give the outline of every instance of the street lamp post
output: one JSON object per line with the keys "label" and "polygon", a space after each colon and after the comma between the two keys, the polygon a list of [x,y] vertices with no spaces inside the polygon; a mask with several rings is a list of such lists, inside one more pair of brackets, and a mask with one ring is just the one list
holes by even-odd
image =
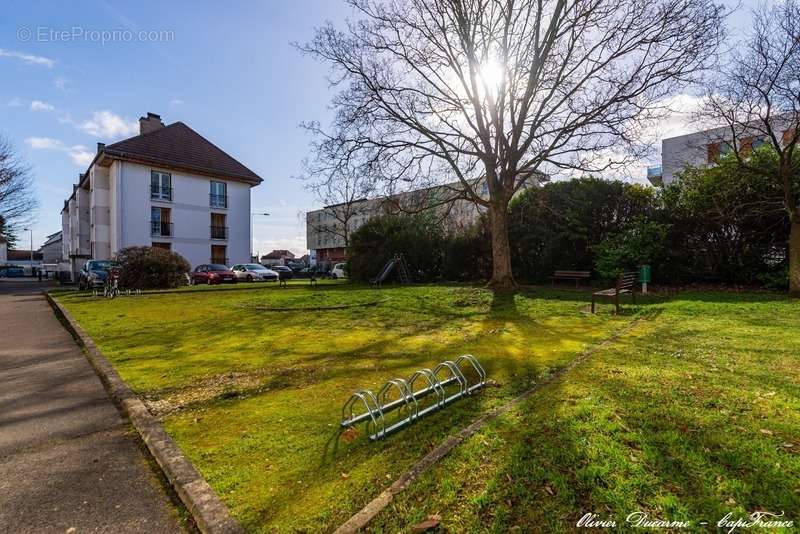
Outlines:
{"label": "street lamp post", "polygon": [[23,228],[23,231],[29,231],[30,233],[30,266],[31,276],[35,275],[34,274],[33,269],[33,232],[31,228]]}
{"label": "street lamp post", "polygon": [[[261,213],[251,213],[251,261],[252,259],[252,254],[254,251],[255,246],[254,243],[254,216],[269,216],[270,214],[266,212]],[[257,258],[257,261],[261,259]]]}

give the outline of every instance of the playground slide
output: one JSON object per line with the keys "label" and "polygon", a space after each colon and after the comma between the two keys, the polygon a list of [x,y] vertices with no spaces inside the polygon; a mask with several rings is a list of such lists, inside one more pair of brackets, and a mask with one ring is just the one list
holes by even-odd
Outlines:
{"label": "playground slide", "polygon": [[397,260],[393,258],[393,259],[389,260],[377,277],[373,278],[369,283],[375,284],[379,284],[384,282],[395,266]]}

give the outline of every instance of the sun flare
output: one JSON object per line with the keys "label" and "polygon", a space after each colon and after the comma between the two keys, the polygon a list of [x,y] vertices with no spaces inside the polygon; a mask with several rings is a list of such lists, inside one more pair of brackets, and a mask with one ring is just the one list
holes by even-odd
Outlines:
{"label": "sun flare", "polygon": [[489,90],[491,94],[496,95],[499,88],[504,81],[505,73],[504,68],[497,61],[490,60],[479,67],[478,75],[482,84]]}

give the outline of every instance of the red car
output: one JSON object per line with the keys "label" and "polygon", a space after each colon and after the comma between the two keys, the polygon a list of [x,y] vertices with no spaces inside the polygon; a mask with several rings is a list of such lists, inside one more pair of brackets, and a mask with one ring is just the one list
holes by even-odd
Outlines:
{"label": "red car", "polygon": [[190,280],[193,285],[200,284],[220,284],[225,282],[232,283],[237,283],[237,279],[234,273],[227,266],[220,264],[204,264],[197,266],[191,274]]}

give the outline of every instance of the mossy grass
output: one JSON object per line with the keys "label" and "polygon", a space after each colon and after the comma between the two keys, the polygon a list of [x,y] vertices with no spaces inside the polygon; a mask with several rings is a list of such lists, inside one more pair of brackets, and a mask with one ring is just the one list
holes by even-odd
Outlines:
{"label": "mossy grass", "polygon": [[[310,287],[300,282],[291,287],[230,285],[240,290],[198,288],[107,300],[62,293],[57,296],[89,333],[127,381],[163,420],[166,428],[248,531],[328,531],[344,521],[435,445],[485,411],[504,402],[644,315],[649,317],[624,336],[465,443],[377,518],[376,529],[399,531],[430,513],[441,511],[445,525],[453,530],[504,530],[542,525],[541,530],[572,530],[580,510],[617,515],[636,508],[678,517],[700,514],[713,515],[728,508],[800,509],[794,481],[799,480],[798,357],[800,350],[800,305],[781,296],[713,293],[680,295],[667,303],[648,298],[617,316],[604,304],[597,315],[587,314],[588,292],[527,288],[515,294],[495,293],[479,286],[449,285],[375,288],[338,283]],[[476,355],[498,385],[457,403],[379,443],[369,443],[362,432],[342,436],[338,430],[341,405],[355,388],[377,388],[386,380],[464,353]],[[287,310],[278,314],[251,310],[252,305]],[[337,308],[367,301],[376,305]]]}

